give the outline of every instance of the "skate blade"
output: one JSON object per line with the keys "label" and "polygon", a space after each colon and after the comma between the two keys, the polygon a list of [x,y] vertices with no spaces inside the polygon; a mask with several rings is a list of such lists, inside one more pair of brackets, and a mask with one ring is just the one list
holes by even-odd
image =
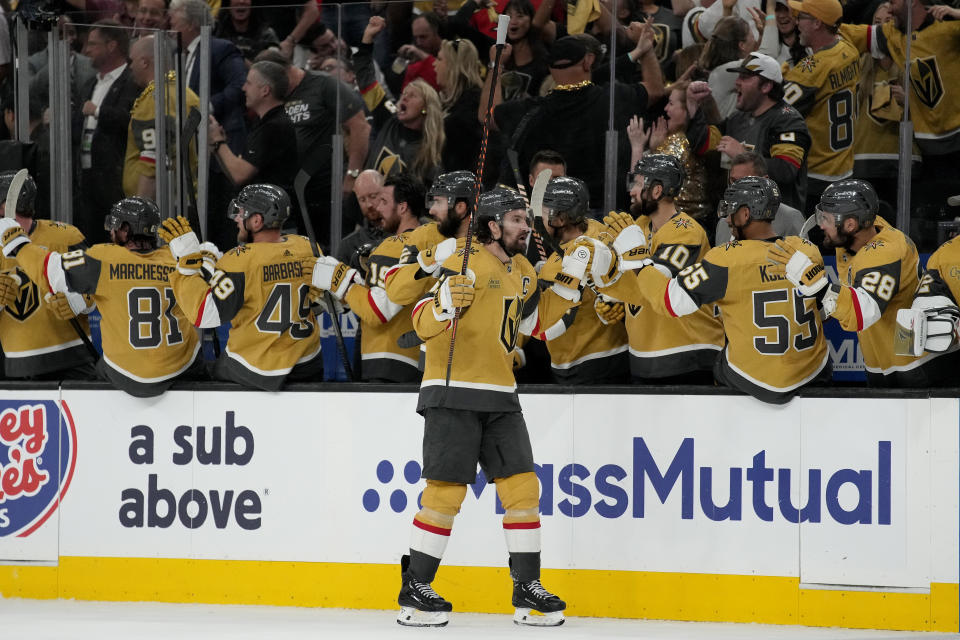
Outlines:
{"label": "skate blade", "polygon": [[545,613],[541,613],[531,609],[525,608],[516,608],[514,616],[514,623],[518,625],[531,626],[558,626],[563,624],[565,620],[563,611]]}
{"label": "skate blade", "polygon": [[436,627],[447,626],[449,619],[448,612],[428,612],[420,611],[412,607],[402,607],[400,613],[397,618],[397,623],[404,626],[419,627]]}

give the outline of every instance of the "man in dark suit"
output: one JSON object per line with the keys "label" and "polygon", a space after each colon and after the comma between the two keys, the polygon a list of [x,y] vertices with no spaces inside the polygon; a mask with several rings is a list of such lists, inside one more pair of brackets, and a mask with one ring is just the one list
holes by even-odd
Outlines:
{"label": "man in dark suit", "polygon": [[81,107],[83,121],[80,150],[80,201],[75,217],[76,225],[91,243],[108,240],[103,225],[103,220],[113,204],[123,198],[122,179],[127,132],[131,108],[140,92],[127,66],[129,43],[128,32],[113,20],[102,20],[90,30],[84,50],[98,74],[86,83],[80,94],[84,101]]}
{"label": "man in dark suit", "polygon": [[[210,102],[215,120],[220,123],[226,135],[226,146],[236,155],[241,155],[246,145],[245,112],[243,87],[247,73],[242,54],[232,42],[218,38],[210,38]],[[209,6],[204,0],[174,0],[169,7],[170,27],[181,34],[186,55],[185,70],[188,87],[199,95],[200,73],[200,27],[205,24],[212,24]],[[209,176],[208,208],[211,213],[208,217],[207,238],[222,248],[232,247],[236,241],[236,229],[234,224],[223,215],[230,200],[235,193],[236,187],[224,174],[218,164],[213,162]]]}

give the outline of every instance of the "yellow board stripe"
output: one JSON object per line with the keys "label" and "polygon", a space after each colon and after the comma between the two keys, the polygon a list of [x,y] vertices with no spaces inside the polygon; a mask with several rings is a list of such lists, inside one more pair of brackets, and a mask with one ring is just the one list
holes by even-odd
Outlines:
{"label": "yellow board stripe", "polygon": [[[920,631],[956,631],[960,622],[958,584],[931,584],[930,594],[914,593],[801,589],[798,578],[751,576],[587,570],[543,570],[544,584],[569,602],[568,615],[577,616],[793,624]],[[380,609],[395,609],[399,578],[399,566],[369,564],[125,558],[61,557],[58,566],[0,565],[0,596],[42,599],[58,598],[109,601],[148,601]],[[511,582],[506,568],[442,566],[435,583],[436,589],[453,603],[457,611],[510,613]]]}

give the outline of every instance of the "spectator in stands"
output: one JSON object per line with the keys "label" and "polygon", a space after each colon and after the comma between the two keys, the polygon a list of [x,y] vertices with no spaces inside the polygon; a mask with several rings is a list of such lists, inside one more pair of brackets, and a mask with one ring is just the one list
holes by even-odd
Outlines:
{"label": "spectator in stands", "polygon": [[135,35],[147,35],[149,30],[158,29],[164,29],[168,28],[168,24],[167,5],[165,0],[139,0],[134,26],[135,30]]}
{"label": "spectator in stands", "polygon": [[[754,151],[746,151],[733,158],[732,164],[729,174],[729,183],[732,184],[743,178],[750,176],[767,177],[766,162],[760,154]],[[798,234],[803,225],[805,219],[799,210],[781,202],[772,222],[772,228],[775,235],[781,237],[785,237]],[[731,236],[730,228],[726,219],[720,219],[717,225],[714,245],[719,245],[730,240]]]}
{"label": "spectator in stands", "polygon": [[[369,142],[370,126],[366,120],[362,101],[358,93],[332,76],[304,71],[287,62],[279,52],[265,51],[257,59],[279,63],[286,71],[288,88],[284,99],[284,108],[294,126],[297,135],[300,166],[308,167],[313,174],[307,192],[308,211],[318,241],[324,246],[330,246],[331,186],[335,177],[331,175],[333,152],[332,137],[335,132],[339,98],[339,115],[346,144],[345,174],[335,178],[341,185],[344,201],[348,198],[366,159]],[[336,151],[342,154],[343,149],[338,147]]]}
{"label": "spectator in stands", "polygon": [[80,92],[84,100],[80,110],[84,117],[80,151],[80,195],[75,222],[88,241],[94,243],[108,240],[102,223],[104,212],[123,197],[122,176],[130,111],[140,91],[133,78],[127,64],[129,48],[128,31],[120,27],[116,21],[106,20],[98,23],[88,34],[85,51],[98,73]]}
{"label": "spectator in stands", "polygon": [[692,114],[687,129],[687,135],[692,148],[700,156],[713,149],[720,150],[722,166],[728,166],[730,160],[747,150],[755,150],[764,157],[770,176],[778,185],[783,202],[802,211],[806,192],[806,157],[811,145],[809,130],[802,116],[783,101],[782,75],[779,63],[766,54],[752,53],[735,70],[738,74],[736,111],[719,126],[708,125],[701,104],[710,94],[710,86],[703,82],[694,82],[689,85],[687,93],[688,112]]}
{"label": "spectator in stands", "polygon": [[336,57],[324,57],[312,56],[308,64],[308,69],[328,74],[342,81],[357,91],[356,82],[356,75],[353,64],[350,60],[343,59]]}
{"label": "spectator in stands", "polygon": [[405,88],[394,109],[390,109],[385,89],[376,80],[373,67],[372,52],[374,38],[385,26],[384,18],[374,15],[370,20],[360,47],[354,57],[359,86],[364,87],[364,100],[371,111],[377,135],[368,152],[366,168],[376,169],[385,176],[408,171],[428,186],[441,169],[441,156],[445,138],[443,127],[443,110],[437,92],[423,80],[415,80]]}
{"label": "spectator in stands", "polygon": [[747,55],[755,50],[757,42],[747,22],[736,16],[732,16],[721,19],[705,47],[698,64],[700,70],[709,73],[708,81],[712,94],[720,113],[721,118],[728,118],[736,108],[737,92],[733,76],[728,71],[736,68]]}
{"label": "spectator in stands", "polygon": [[[310,26],[299,43],[298,51],[293,58],[293,65],[300,67],[308,67],[311,60],[318,60],[328,57],[348,58],[351,52],[350,47],[323,23],[317,23]],[[299,61],[301,48],[303,52],[303,61]]]}
{"label": "spectator in stands", "polygon": [[[27,169],[37,186],[37,194],[34,209],[37,218],[50,219],[50,128],[43,120],[43,106],[38,95],[31,94],[29,98],[28,138],[25,142],[12,139],[0,141],[0,171]],[[12,83],[4,83],[0,89],[0,109],[3,115],[3,121],[8,131],[13,132],[16,125],[16,114],[17,106],[14,95]]]}
{"label": "spectator in stands", "polygon": [[476,116],[479,106],[482,83],[477,52],[470,40],[458,39],[451,41],[443,41],[435,61],[435,67],[444,113],[444,131],[446,140],[443,149],[442,159],[444,171],[475,169],[480,148],[482,130]]}
{"label": "spectator in stands", "polygon": [[757,24],[762,25],[760,46],[757,51],[769,55],[781,63],[786,63],[792,67],[806,55],[806,48],[800,44],[796,17],[792,13],[785,0],[766,0],[766,13],[757,8],[750,10]]}
{"label": "spectator in stands", "polygon": [[682,14],[676,13],[676,1],[671,8],[669,3],[662,4],[653,0],[630,0],[622,4],[628,7],[632,4],[636,4],[636,11],[619,16],[619,21],[625,25],[635,21],[651,20],[657,35],[656,39],[655,54],[662,65],[668,62],[674,53],[680,46],[680,32],[682,24]]}
{"label": "spectator in stands", "polygon": [[264,20],[263,13],[251,9],[252,0],[230,0],[228,7],[219,13],[214,31],[216,37],[229,40],[235,44],[242,54],[248,67],[260,52],[270,47],[279,47],[279,40],[274,30]]}
{"label": "spectator in stands", "polygon": [[[580,39],[569,36],[555,41],[550,55],[551,75],[557,86],[545,98],[530,98],[502,103],[499,85],[493,97],[495,105],[491,127],[503,133],[506,146],[519,154],[519,166],[528,166],[533,155],[541,149],[551,148],[562,154],[567,162],[568,175],[585,181],[590,194],[590,208],[597,212],[602,208],[605,143],[609,106],[609,90],[591,83],[591,72],[595,56]],[[645,112],[649,103],[658,100],[663,94],[662,76],[659,64],[653,52],[654,36],[652,29],[648,27],[643,32],[640,59],[644,81],[634,84],[615,83],[615,126],[623,132],[631,115]],[[628,142],[624,139],[618,154],[618,188],[621,204],[626,205],[625,178],[629,161]],[[477,118],[483,121],[492,73],[487,75]],[[503,53],[501,64],[509,60],[512,48],[508,44]]]}
{"label": "spectator in stands", "polygon": [[[131,111],[123,176],[123,190],[126,197],[139,196],[156,201],[157,138],[156,131],[154,44],[155,36],[151,35],[136,40],[130,50],[130,69],[135,82],[143,91],[135,102]],[[166,88],[168,96],[166,114],[172,123],[175,116],[176,102],[169,96],[175,96],[177,87],[175,74],[168,74]],[[176,162],[179,150],[175,148],[176,134],[168,129],[166,156],[170,162]],[[187,87],[185,101],[186,111],[199,108],[199,97]],[[191,175],[189,181],[191,189],[196,181],[197,162],[195,143],[190,154]],[[165,161],[161,156],[160,161],[162,167]]]}
{"label": "spectator in stands", "polygon": [[[681,81],[671,84],[668,103],[665,108],[665,116],[657,120],[649,130],[645,130],[643,120],[634,116],[626,129],[631,145],[631,165],[636,166],[646,152],[671,155],[678,159],[685,169],[685,177],[678,193],[673,199],[676,209],[694,218],[709,234],[714,222],[716,204],[719,199],[718,189],[711,189],[719,182],[714,178],[720,171],[715,157],[697,155],[691,148],[686,132],[689,118],[686,106],[686,92],[689,82]],[[715,111],[715,105],[708,107]]]}
{"label": "spectator in stands", "polygon": [[434,60],[440,49],[442,38],[440,34],[441,24],[439,16],[431,11],[415,17],[411,24],[413,35],[414,44],[405,44],[398,49],[397,56],[408,63],[404,72],[401,89],[417,79],[421,79],[435,89],[439,89],[434,64]]}
{"label": "spectator in stands", "polygon": [[[508,0],[502,12],[510,17],[507,40],[511,45],[512,51],[510,59],[503,67],[501,78],[501,89],[505,101],[531,96],[537,96],[542,82],[549,76],[548,53],[542,39],[542,30],[534,25],[535,9],[529,0]],[[495,42],[495,30],[489,36],[477,30],[472,17],[479,14],[486,14],[487,8],[480,8],[472,0],[464,4],[450,23],[458,35],[468,38],[474,43],[479,54],[486,56],[489,49]]]}
{"label": "spectator in stands", "polygon": [[339,245],[336,255],[337,259],[353,266],[353,256],[365,245],[377,246],[384,237],[380,227],[381,221],[382,190],[384,181],[383,176],[378,172],[370,169],[362,171],[354,183],[353,191],[356,196],[363,218],[362,223],[351,233],[344,238]]}
{"label": "spectator in stands", "polygon": [[[243,101],[245,73],[243,58],[238,48],[230,41],[211,37],[210,44],[210,100],[212,107],[212,114],[226,132],[228,145],[235,155],[244,148],[245,130]],[[200,29],[202,25],[211,23],[210,9],[204,0],[173,0],[170,9],[171,28],[180,33],[187,53],[185,68],[187,86],[199,94],[200,74]]]}
{"label": "spectator in stands", "polygon": [[254,112],[259,118],[247,138],[246,147],[241,154],[235,154],[227,144],[227,136],[223,127],[212,117],[208,137],[212,152],[234,184],[238,186],[249,184],[256,178],[257,182],[279,186],[289,193],[293,191],[293,181],[298,169],[297,155],[290,151],[297,148],[296,130],[283,107],[283,97],[288,93],[288,81],[285,69],[275,62],[261,61],[252,65],[243,86],[247,108]]}

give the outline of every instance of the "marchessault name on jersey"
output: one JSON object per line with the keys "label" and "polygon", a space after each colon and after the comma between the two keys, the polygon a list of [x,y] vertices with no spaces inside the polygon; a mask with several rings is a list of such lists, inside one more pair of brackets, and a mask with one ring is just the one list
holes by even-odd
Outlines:
{"label": "marchessault name on jersey", "polygon": [[159,264],[141,263],[118,263],[109,265],[109,280],[153,280],[167,282],[169,273],[177,268],[174,266]]}

